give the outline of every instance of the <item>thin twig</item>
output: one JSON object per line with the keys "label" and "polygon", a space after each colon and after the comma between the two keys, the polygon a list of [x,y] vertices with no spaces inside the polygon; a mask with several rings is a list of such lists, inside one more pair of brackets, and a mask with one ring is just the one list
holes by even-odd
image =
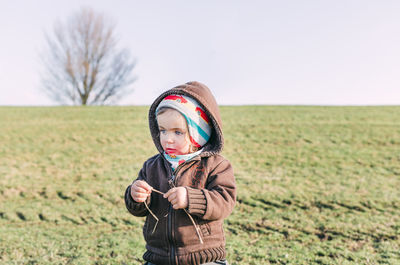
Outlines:
{"label": "thin twig", "polygon": [[[199,227],[198,226],[195,221],[191,215],[187,210],[183,208],[183,209],[188,216],[192,223],[194,227],[198,237],[201,244],[203,244],[203,241],[201,236]],[[170,180],[169,183],[174,187],[176,187],[173,181]]]}
{"label": "thin twig", "polygon": [[164,193],[153,188],[152,187],[152,191],[154,191],[162,195],[166,194]]}
{"label": "thin twig", "polygon": [[[147,209],[154,218],[155,218],[156,222],[152,232],[152,234],[154,233],[159,221],[158,217],[151,211],[146,202],[145,200],[144,203]],[[164,193],[161,192],[153,188],[152,187],[152,191],[154,191],[158,193],[163,195]]]}
{"label": "thin twig", "polygon": [[191,215],[190,215],[186,209],[183,209],[190,219],[194,226],[197,234],[199,238],[201,244],[203,244],[203,242],[202,238],[200,234],[199,228],[195,222],[195,221]]}
{"label": "thin twig", "polygon": [[[193,218],[189,212],[185,209],[183,209],[190,219],[194,227],[201,244],[203,244],[203,241],[199,230],[200,230],[198,226]],[[153,234],[155,230],[159,220],[155,215],[149,208],[146,202],[144,202],[145,205],[147,209],[156,220],[157,221],[153,229],[152,235]],[[153,191],[162,195],[166,194],[162,192],[157,190],[157,189],[152,188],[152,192]],[[168,215],[167,213],[166,217]]]}
{"label": "thin twig", "polygon": [[159,220],[156,216],[150,209],[147,204],[145,200],[144,202],[144,206],[145,205],[147,209],[150,213],[156,220],[155,226],[154,227],[152,233],[153,234],[158,224]]}

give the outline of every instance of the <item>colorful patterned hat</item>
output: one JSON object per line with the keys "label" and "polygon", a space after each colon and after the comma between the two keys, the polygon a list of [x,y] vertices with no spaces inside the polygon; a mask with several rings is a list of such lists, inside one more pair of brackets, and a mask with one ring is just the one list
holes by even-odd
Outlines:
{"label": "colorful patterned hat", "polygon": [[206,114],[203,108],[193,99],[187,96],[181,95],[177,95],[173,94],[165,97],[156,108],[156,117],[159,110],[164,107],[174,109],[180,112],[186,119],[189,131],[190,139],[191,143],[195,146],[199,148],[205,145],[210,138],[211,134],[211,124],[209,118]]}

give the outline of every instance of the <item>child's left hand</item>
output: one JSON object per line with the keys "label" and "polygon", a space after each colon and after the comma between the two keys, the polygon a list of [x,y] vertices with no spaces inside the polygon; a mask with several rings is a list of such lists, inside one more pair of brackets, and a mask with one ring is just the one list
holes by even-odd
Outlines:
{"label": "child's left hand", "polygon": [[169,203],[170,202],[174,209],[182,209],[187,207],[188,205],[187,191],[186,188],[182,187],[175,187],[171,189],[166,193],[163,196],[168,199]]}

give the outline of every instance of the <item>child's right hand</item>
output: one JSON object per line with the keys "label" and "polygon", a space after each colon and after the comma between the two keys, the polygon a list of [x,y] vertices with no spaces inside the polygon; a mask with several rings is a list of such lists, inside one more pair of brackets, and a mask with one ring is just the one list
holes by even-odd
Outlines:
{"label": "child's right hand", "polygon": [[141,180],[137,180],[136,182],[135,180],[131,186],[131,197],[137,202],[142,202],[146,201],[147,197],[151,194],[152,188],[147,182]]}

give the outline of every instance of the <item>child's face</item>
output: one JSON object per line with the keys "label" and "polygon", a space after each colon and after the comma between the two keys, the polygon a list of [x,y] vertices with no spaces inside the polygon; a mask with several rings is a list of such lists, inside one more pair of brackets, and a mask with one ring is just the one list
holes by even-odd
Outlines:
{"label": "child's face", "polygon": [[189,133],[187,128],[187,124],[185,118],[177,111],[173,109],[168,109],[162,113],[157,115],[157,120],[160,133],[160,141],[164,151],[170,155],[182,155],[190,153],[190,146]]}

